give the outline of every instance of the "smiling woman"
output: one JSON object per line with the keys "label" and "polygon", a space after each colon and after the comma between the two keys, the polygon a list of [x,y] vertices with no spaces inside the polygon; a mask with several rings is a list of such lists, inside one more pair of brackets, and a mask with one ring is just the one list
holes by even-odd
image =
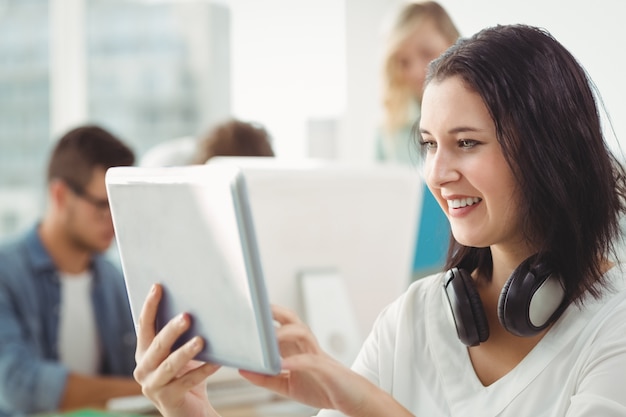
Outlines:
{"label": "smiling woman", "polygon": [[[547,32],[532,26],[512,25],[491,27],[458,42],[430,64],[424,94],[421,128],[427,183],[452,224],[453,242],[445,271],[414,282],[404,294],[382,311],[351,370],[340,365],[322,350],[310,330],[295,314],[277,306],[273,311],[282,359],[282,372],[277,377],[241,372],[249,381],[323,410],[317,416],[443,416],[472,414],[491,417],[550,416],[626,416],[626,400],[619,388],[626,370],[626,278],[613,245],[620,236],[619,219],[626,211],[626,170],[610,153],[602,133],[591,82],[573,56]],[[196,395],[216,367],[189,363],[202,346],[189,344],[170,353],[171,344],[191,325],[189,321],[173,320],[155,335],[153,326],[160,295],[158,289],[147,297],[141,317],[142,327],[138,337],[136,377],[164,416],[217,416],[206,398]]]}

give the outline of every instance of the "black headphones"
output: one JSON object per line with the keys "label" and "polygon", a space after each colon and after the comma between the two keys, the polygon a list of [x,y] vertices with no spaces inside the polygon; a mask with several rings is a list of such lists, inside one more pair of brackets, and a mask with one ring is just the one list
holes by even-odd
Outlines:
{"label": "black headphones", "polygon": [[[535,256],[531,256],[519,265],[513,272],[503,287],[498,303],[498,318],[503,327],[512,334],[525,337],[536,335],[559,318],[567,305],[563,284],[560,277],[544,264],[534,262]],[[470,273],[463,269],[452,268],[443,275],[443,285],[459,338],[466,346],[475,346],[489,338],[489,329],[487,320],[480,297]]]}

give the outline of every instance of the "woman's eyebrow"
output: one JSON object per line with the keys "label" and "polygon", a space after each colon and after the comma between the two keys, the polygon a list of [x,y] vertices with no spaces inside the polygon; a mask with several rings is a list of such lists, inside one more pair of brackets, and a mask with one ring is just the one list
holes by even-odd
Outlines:
{"label": "woman's eyebrow", "polygon": [[[459,126],[461,127],[456,127],[451,129],[446,133],[451,134],[455,134],[467,132],[480,132],[484,130],[485,129],[474,128],[476,127],[463,126]],[[419,127],[419,132],[423,134],[430,134],[430,133],[427,129]]]}

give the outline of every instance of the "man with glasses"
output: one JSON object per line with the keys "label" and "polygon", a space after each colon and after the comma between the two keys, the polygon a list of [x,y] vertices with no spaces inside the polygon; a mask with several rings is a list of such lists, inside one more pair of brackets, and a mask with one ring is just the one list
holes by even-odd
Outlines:
{"label": "man with glasses", "polygon": [[114,233],[105,185],[105,172],[111,166],[131,166],[135,160],[132,150],[106,130],[96,126],[82,126],[70,131],[61,138],[54,148],[48,165],[47,182],[48,205],[42,220],[21,238],[0,248],[0,416],[104,406],[110,398],[140,394],[140,387],[132,378],[136,340],[122,274],[103,254],[113,241]]}

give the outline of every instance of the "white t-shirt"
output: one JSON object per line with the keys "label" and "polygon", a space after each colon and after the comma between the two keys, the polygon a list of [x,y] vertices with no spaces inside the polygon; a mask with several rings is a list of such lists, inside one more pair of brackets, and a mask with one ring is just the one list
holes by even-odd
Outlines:
{"label": "white t-shirt", "polygon": [[92,277],[90,272],[73,275],[60,273],[61,291],[61,304],[60,308],[58,344],[60,362],[67,366],[70,371],[88,375],[95,375],[99,373],[100,361],[100,349],[98,337],[98,331],[91,297]]}
{"label": "white t-shirt", "polygon": [[[623,269],[614,266],[607,275],[615,290],[611,292],[605,291],[603,298],[599,300],[588,297],[582,307],[572,304],[529,354],[513,370],[487,388],[479,381],[472,366],[467,349],[459,340],[446,303],[440,273],[414,282],[407,292],[382,312],[352,368],[389,393],[417,417],[494,417],[562,417],[626,417],[626,279]],[[343,414],[323,409],[317,416],[329,417]]]}

